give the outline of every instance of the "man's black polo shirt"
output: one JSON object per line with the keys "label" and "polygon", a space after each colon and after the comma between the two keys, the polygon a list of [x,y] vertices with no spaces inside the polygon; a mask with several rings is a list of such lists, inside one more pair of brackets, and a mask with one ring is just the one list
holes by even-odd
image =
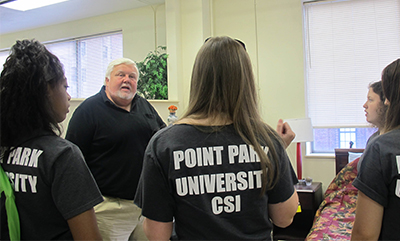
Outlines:
{"label": "man's black polo shirt", "polygon": [[165,126],[165,124],[151,104],[145,99],[137,95],[133,98],[130,112],[118,107],[111,101],[107,98],[104,85],[99,93],[87,99],[78,106],[70,120],[67,133],[66,138],[79,146],[83,153],[87,164],[93,175],[103,195],[133,200],[142,168],[143,157],[145,149],[152,135]]}

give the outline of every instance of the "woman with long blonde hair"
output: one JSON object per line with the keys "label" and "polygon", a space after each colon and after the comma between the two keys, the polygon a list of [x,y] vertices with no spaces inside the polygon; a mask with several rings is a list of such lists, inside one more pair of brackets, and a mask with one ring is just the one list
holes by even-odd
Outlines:
{"label": "woman with long blonde hair", "polygon": [[297,210],[298,198],[293,185],[297,180],[288,158],[281,138],[270,126],[263,121],[259,113],[258,98],[250,59],[242,42],[228,37],[214,37],[206,40],[197,55],[194,65],[192,75],[189,106],[187,111],[177,123],[158,132],[152,139],[147,147],[141,179],[134,202],[143,209],[141,213],[145,216],[144,230],[150,240],[168,240],[171,235],[174,219],[177,239],[186,240],[272,240],[272,224],[282,227],[289,226]]}

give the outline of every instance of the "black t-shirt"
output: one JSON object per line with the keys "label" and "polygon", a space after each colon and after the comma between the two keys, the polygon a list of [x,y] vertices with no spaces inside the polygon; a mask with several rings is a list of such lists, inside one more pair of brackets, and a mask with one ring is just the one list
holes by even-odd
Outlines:
{"label": "black t-shirt", "polygon": [[352,184],[370,198],[384,207],[384,211],[380,236],[380,240],[400,240],[400,233],[399,231],[400,221],[400,147],[399,143],[400,137],[400,130],[397,129],[378,136],[371,140],[364,152],[361,166],[357,177]]}
{"label": "black t-shirt", "polygon": [[[55,239],[72,240],[72,235],[68,225],[67,220],[92,208],[99,203],[104,201],[78,147],[72,143],[50,133],[44,133],[41,136],[31,139],[16,147],[5,158],[1,164],[4,170],[14,186],[16,204],[19,214],[22,240],[50,240]],[[7,223],[1,222],[2,233],[5,232]],[[5,213],[1,212],[2,220],[3,220]]]}
{"label": "black t-shirt", "polygon": [[148,101],[136,95],[132,101],[130,112],[118,107],[107,98],[104,85],[100,92],[81,103],[75,111],[69,123],[66,138],[76,144],[82,151],[88,166],[92,173],[103,195],[133,200],[142,167],[143,157],[145,149],[152,135],[165,126],[165,124],[156,111]]}
{"label": "black t-shirt", "polygon": [[[146,150],[143,170],[134,203],[142,208],[142,215],[155,221],[170,222],[175,219],[176,231],[178,238],[184,240],[271,240],[272,225],[268,213],[268,203],[277,203],[282,202],[290,198],[294,191],[295,175],[284,148],[275,140],[275,145],[279,158],[279,170],[280,176],[276,185],[273,189],[261,196],[262,180],[262,172],[258,156],[252,147],[248,146],[235,131],[232,125],[224,126],[221,130],[212,132],[211,127],[203,127],[181,124],[167,127],[156,134],[151,140]],[[264,151],[268,151],[268,147],[263,147]]]}

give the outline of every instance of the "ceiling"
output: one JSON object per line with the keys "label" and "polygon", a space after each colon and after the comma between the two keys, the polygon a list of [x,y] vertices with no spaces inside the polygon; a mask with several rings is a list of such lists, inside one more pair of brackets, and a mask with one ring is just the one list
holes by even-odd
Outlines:
{"label": "ceiling", "polygon": [[19,11],[3,7],[0,4],[0,35],[51,25],[77,20],[120,11],[136,8],[144,7],[148,5],[160,4],[165,2],[165,0],[70,0],[68,1],[59,3],[41,8],[24,11]]}

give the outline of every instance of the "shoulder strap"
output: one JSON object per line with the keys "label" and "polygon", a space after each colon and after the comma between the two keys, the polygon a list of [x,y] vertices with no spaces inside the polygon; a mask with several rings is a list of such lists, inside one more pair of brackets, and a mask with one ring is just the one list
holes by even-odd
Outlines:
{"label": "shoulder strap", "polygon": [[0,193],[4,192],[6,198],[5,207],[6,207],[7,219],[9,230],[10,241],[16,240],[20,240],[20,225],[18,211],[15,203],[15,199],[13,187],[11,185],[10,181],[8,177],[5,173],[1,165],[0,166]]}

